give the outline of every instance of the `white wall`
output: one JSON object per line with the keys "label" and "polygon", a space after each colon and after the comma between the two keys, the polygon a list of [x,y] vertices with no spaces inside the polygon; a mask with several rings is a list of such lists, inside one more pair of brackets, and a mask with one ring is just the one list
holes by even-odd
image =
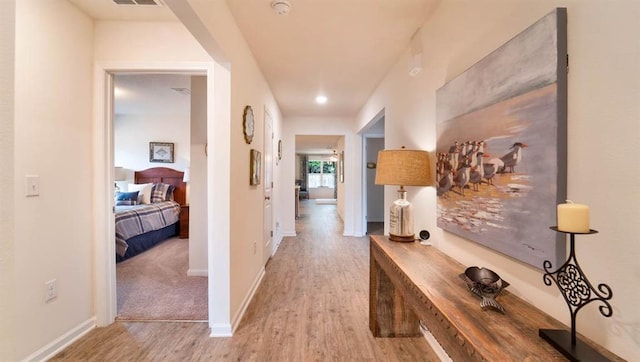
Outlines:
{"label": "white wall", "polygon": [[[208,269],[207,260],[207,237],[208,233],[207,216],[207,156],[205,152],[208,147],[207,140],[207,78],[203,76],[193,76],[191,80],[191,147],[190,156],[191,160],[190,181],[188,185],[189,195],[190,212],[189,241],[189,275],[206,275]],[[210,147],[216,146],[212,143]]]}
{"label": "white wall", "polygon": [[[640,341],[638,337],[640,288],[634,287],[638,285],[640,273],[640,232],[634,223],[640,216],[640,165],[633,155],[640,140],[640,109],[637,102],[640,97],[640,43],[636,35],[640,33],[640,2],[626,0],[608,1],[538,1],[516,2],[505,0],[488,2],[467,1],[441,2],[433,17],[424,24],[419,34],[422,42],[424,64],[422,72],[414,79],[407,75],[408,51],[397,62],[361,111],[357,120],[358,128],[364,127],[383,107],[386,113],[385,134],[387,148],[405,145],[431,151],[435,148],[435,93],[437,89],[553,9],[565,5],[568,9],[568,51],[570,55],[568,139],[568,197],[591,206],[591,224],[600,234],[579,237],[576,250],[582,268],[593,283],[607,283],[613,290],[613,318],[605,318],[599,314],[595,303],[581,310],[578,316],[578,331],[628,360],[640,360]],[[434,188],[409,188],[408,195],[415,207],[415,228],[430,230],[435,246],[466,265],[489,266],[512,284],[508,289],[565,323],[570,323],[568,308],[556,288],[543,285],[541,271],[474,243],[436,228],[436,197]],[[394,200],[394,189],[386,188],[386,206]]]}
{"label": "white wall", "polygon": [[211,61],[210,57],[190,34],[184,26],[178,22],[143,22],[121,21],[97,21],[95,25],[96,38],[95,47],[95,60],[99,62],[120,61],[141,62],[146,61],[159,62],[182,61]]}
{"label": "white wall", "polygon": [[[150,115],[116,115],[114,122],[114,165],[124,168],[128,182],[133,183],[134,172],[154,167],[166,167],[181,171],[188,167],[190,162],[190,110],[186,108],[185,113],[179,116],[172,114],[162,113]],[[174,144],[174,163],[157,163],[149,162],[149,142],[168,142]],[[159,109],[164,108],[159,105]]]}
{"label": "white wall", "polygon": [[[91,20],[66,1],[33,1],[25,0],[16,2],[15,94],[14,205],[13,213],[15,222],[14,263],[16,277],[15,296],[15,358],[22,360],[30,355],[41,358],[37,351],[65,334],[83,325],[92,326],[93,302],[92,173],[92,133],[91,122],[93,46],[93,25]],[[40,196],[27,198],[24,194],[24,175],[38,175],[40,179]],[[44,302],[45,282],[57,278],[58,297],[49,303]]]}
{"label": "white wall", "polygon": [[[0,288],[6,296],[15,296],[14,247],[14,105],[15,27],[15,1],[0,1],[0,161],[3,171],[0,175],[0,188],[5,191],[0,199]],[[8,360],[15,360],[14,340],[15,335],[14,331],[15,310],[14,297],[0,298],[0,340],[0,356],[4,356]]]}

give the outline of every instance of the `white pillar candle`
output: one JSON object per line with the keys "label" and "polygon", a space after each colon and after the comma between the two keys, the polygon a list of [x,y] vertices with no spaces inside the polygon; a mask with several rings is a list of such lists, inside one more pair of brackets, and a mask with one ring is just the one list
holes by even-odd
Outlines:
{"label": "white pillar candle", "polygon": [[581,204],[576,204],[568,200],[568,202],[564,204],[557,204],[557,225],[559,231],[578,233],[587,233],[590,231],[589,214],[589,206]]}

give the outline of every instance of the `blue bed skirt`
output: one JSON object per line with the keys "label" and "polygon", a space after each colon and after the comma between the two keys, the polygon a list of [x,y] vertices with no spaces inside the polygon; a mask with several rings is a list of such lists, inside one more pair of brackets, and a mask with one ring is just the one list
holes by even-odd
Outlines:
{"label": "blue bed skirt", "polygon": [[175,223],[164,228],[136,236],[130,239],[126,240],[128,247],[124,256],[116,255],[116,261],[117,263],[128,259],[145,251],[160,243],[165,240],[178,235],[178,223]]}

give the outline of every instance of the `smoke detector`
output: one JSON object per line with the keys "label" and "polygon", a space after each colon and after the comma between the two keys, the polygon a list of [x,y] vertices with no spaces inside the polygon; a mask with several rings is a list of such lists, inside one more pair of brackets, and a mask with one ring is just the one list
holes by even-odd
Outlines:
{"label": "smoke detector", "polygon": [[289,1],[285,0],[274,0],[271,4],[272,9],[279,15],[285,15],[289,13],[291,8],[291,5]]}

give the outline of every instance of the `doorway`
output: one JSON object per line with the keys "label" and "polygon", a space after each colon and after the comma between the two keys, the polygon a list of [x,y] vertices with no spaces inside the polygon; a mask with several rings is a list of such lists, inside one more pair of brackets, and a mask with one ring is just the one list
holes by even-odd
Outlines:
{"label": "doorway", "polygon": [[377,158],[378,152],[384,149],[384,138],[378,137],[367,137],[365,140],[365,165],[366,163],[365,175],[366,189],[365,187],[366,203],[367,207],[366,212],[367,227],[366,232],[369,235],[380,235],[384,234],[384,185],[375,185],[375,179],[377,167]]}
{"label": "doorway", "polygon": [[[207,105],[217,112],[207,112],[207,139],[210,144],[226,144],[230,136],[230,124],[224,120],[231,119],[230,100],[231,79],[229,69],[214,61],[202,62],[182,62],[178,61],[133,63],[132,62],[98,62],[94,74],[94,105],[96,112],[94,119],[94,181],[95,185],[94,202],[95,215],[93,228],[96,232],[95,255],[95,277],[96,325],[100,327],[113,323],[116,315],[115,246],[113,242],[114,228],[114,217],[110,205],[113,205],[114,178],[113,145],[113,96],[113,74],[139,72],[203,74],[207,76]],[[232,327],[230,309],[230,258],[229,231],[230,217],[228,213],[230,202],[229,193],[220,190],[229,190],[230,157],[224,148],[209,147],[206,160],[207,179],[206,183],[207,197],[206,214],[201,216],[209,226],[206,232],[208,280],[208,318],[212,336],[232,336]]]}
{"label": "doorway", "polygon": [[[295,135],[295,183],[299,188],[298,196],[299,202],[333,206],[337,211],[340,217],[344,220],[344,159],[345,135]],[[306,216],[304,212],[300,212],[295,216],[302,218]]]}
{"label": "doorway", "polygon": [[375,185],[375,176],[377,168],[377,156],[378,152],[384,149],[385,139],[385,111],[383,108],[363,129],[360,133],[362,140],[362,168],[362,215],[363,229],[367,234],[384,235],[384,218],[385,214],[384,203],[384,186],[380,185]]}
{"label": "doorway", "polygon": [[[113,142],[114,164],[121,174],[116,180],[118,195],[127,195],[136,189],[135,184],[147,183],[152,180],[140,181],[139,176],[143,170],[158,170],[158,177],[168,177],[177,171],[181,179],[169,181],[153,180],[154,187],[168,181],[173,186],[162,201],[152,197],[149,201],[140,196],[134,205],[116,206],[116,220],[123,220],[116,225],[117,236],[126,233],[118,228],[127,225],[126,219],[134,217],[145,227],[139,230],[127,228],[127,256],[134,255],[125,260],[119,255],[116,267],[117,320],[178,320],[207,321],[207,275],[192,275],[192,264],[198,264],[190,250],[194,248],[206,250],[206,239],[189,234],[190,215],[196,221],[203,208],[190,208],[188,196],[195,191],[194,201],[200,202],[206,194],[199,180],[207,163],[199,162],[192,163],[191,148],[194,143],[206,144],[206,137],[200,140],[192,140],[192,124],[197,128],[206,128],[206,117],[195,117],[206,113],[206,76],[196,76],[204,79],[204,87],[192,87],[193,75],[182,73],[114,73]],[[169,145],[170,157],[159,162],[151,154],[151,146],[158,145]],[[159,220],[167,220],[166,226],[153,220],[150,215],[157,215],[160,207],[165,208],[174,205],[178,215],[163,213]],[[192,102],[192,93],[194,99],[204,99],[204,102]]]}

